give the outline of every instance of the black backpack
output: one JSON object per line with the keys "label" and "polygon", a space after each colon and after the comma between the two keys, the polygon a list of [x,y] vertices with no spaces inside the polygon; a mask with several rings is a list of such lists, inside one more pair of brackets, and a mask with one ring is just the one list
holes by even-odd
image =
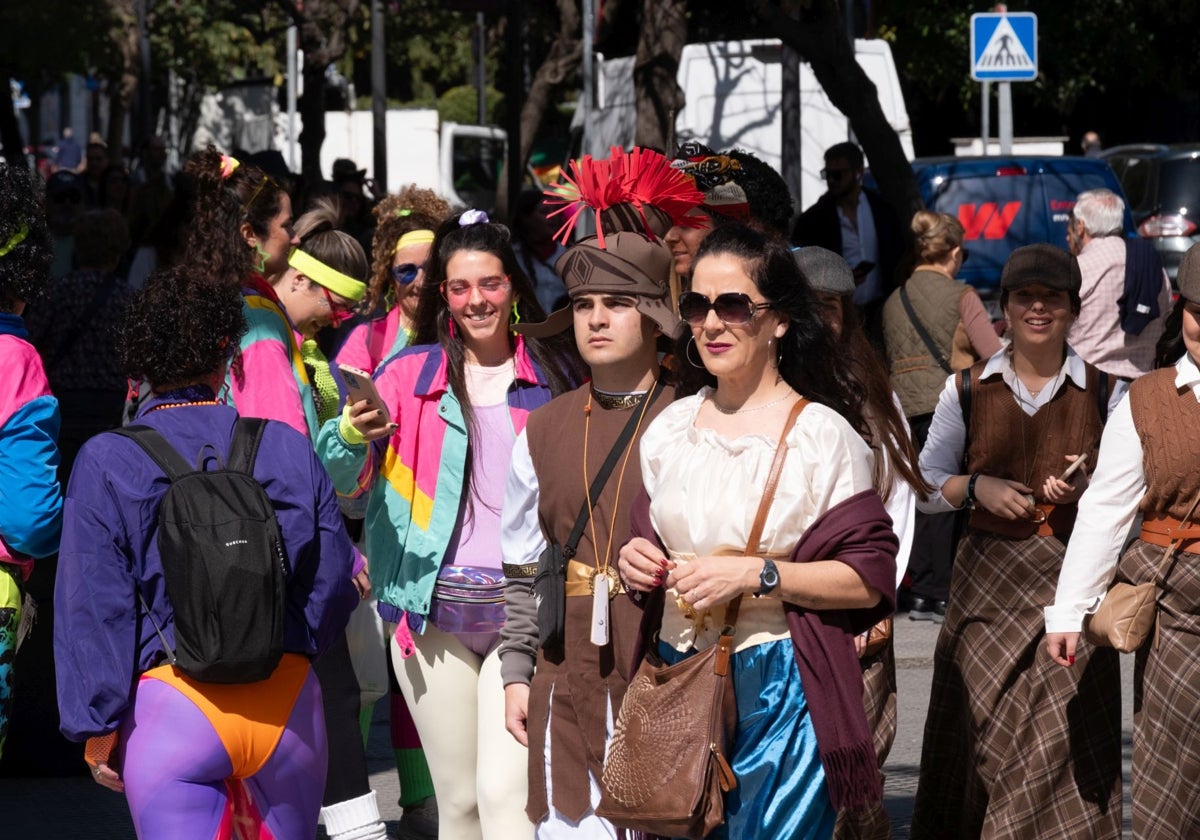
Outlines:
{"label": "black backpack", "polygon": [[[195,469],[155,430],[142,424],[115,431],[135,441],[155,462],[171,481],[158,510],[158,536],[165,586],[174,614],[175,651],[171,651],[156,621],[155,626],[171,663],[196,680],[213,683],[248,683],[268,678],[282,657],[286,579],[290,575],[273,504],[252,473],[266,420],[242,417],[237,421],[227,461],[223,467],[208,444],[202,449]],[[216,460],[218,469],[204,470],[205,458]]]}

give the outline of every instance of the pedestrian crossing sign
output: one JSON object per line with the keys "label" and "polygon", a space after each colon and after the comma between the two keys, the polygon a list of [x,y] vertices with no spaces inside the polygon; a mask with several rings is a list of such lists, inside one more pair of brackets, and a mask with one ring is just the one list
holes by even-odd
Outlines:
{"label": "pedestrian crossing sign", "polygon": [[1037,78],[1037,14],[1025,12],[1001,13],[979,13],[972,15],[970,44],[972,57],[971,76],[978,81],[1031,81]]}

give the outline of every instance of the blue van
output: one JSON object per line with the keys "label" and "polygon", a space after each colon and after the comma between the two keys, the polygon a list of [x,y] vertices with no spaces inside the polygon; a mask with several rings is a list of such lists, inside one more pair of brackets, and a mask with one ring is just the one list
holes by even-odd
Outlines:
{"label": "blue van", "polygon": [[[958,276],[983,292],[993,292],[998,289],[1002,266],[1013,249],[1033,243],[1049,243],[1066,249],[1067,222],[1078,194],[1088,189],[1107,188],[1123,197],[1123,190],[1114,172],[1104,160],[1078,157],[1015,156],[917,158],[912,164],[922,199],[928,209],[956,216],[965,227],[965,247],[971,254]],[[1128,205],[1125,212],[1126,236],[1135,232]]]}

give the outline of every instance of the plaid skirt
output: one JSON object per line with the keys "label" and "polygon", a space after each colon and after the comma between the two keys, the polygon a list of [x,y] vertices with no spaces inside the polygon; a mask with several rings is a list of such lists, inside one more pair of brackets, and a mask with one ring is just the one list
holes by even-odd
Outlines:
{"label": "plaid skirt", "polygon": [[[863,701],[868,723],[872,727],[873,738],[881,779],[885,780],[882,768],[894,743],[897,729],[897,695],[893,635],[878,653],[860,660],[863,680]],[[880,801],[858,812],[839,811],[833,836],[835,840],[888,840],[892,836],[890,820],[883,805]]]}
{"label": "plaid skirt", "polygon": [[[1133,836],[1139,840],[1200,837],[1200,656],[1200,556],[1180,551],[1158,596],[1159,637],[1135,654],[1134,727],[1131,786]],[[1118,578],[1135,584],[1152,580],[1165,549],[1138,540],[1127,550],[1118,567]]]}
{"label": "plaid skirt", "polygon": [[1094,648],[1081,640],[1074,665],[1066,669],[1052,662],[1044,648],[1043,605],[1052,603],[1065,546],[1055,537],[1011,539],[971,529],[960,543],[945,620],[938,639],[911,834],[912,838],[1118,838],[1121,826],[1120,705],[1119,659],[1116,650]]}

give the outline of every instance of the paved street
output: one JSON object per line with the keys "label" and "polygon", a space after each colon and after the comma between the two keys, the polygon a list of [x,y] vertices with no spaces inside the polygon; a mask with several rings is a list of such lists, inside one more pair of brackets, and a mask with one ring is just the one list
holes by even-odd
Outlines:
{"label": "paved street", "polygon": [[[87,776],[68,779],[0,779],[0,814],[4,818],[5,836],[51,840],[86,837],[90,840],[132,840],[134,836],[122,798],[94,784]],[[893,820],[895,840],[906,840],[919,767],[919,757],[938,625],[925,622],[910,622],[901,614],[896,621],[896,647],[899,700],[899,732],[886,767],[885,804]],[[398,791],[388,743],[386,703],[380,703],[371,732],[368,753],[373,785],[378,792],[381,811],[393,831],[401,813],[396,804]],[[1125,776],[1127,780],[1132,711],[1132,657],[1122,657]],[[1126,833],[1128,837],[1128,793],[1126,789]]]}

